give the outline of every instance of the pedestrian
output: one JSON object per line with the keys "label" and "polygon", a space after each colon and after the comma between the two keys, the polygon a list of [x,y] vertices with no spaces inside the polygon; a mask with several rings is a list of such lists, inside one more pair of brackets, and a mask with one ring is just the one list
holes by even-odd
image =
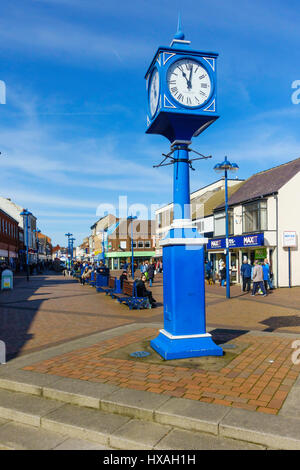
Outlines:
{"label": "pedestrian", "polygon": [[156,300],[153,298],[152,293],[151,291],[147,290],[145,285],[146,279],[145,275],[142,275],[140,279],[136,281],[136,285],[137,295],[139,297],[147,297],[149,302],[149,308],[155,308],[156,306]]}
{"label": "pedestrian", "polygon": [[252,296],[255,296],[257,289],[259,289],[260,288],[263,293],[263,297],[267,295],[264,284],[263,279],[264,279],[263,270],[262,266],[259,264],[258,260],[255,260],[254,264],[253,273],[253,283]]}
{"label": "pedestrian", "polygon": [[250,292],[251,286],[251,274],[252,268],[247,259],[245,259],[241,267],[241,273],[243,284],[243,286],[242,289],[245,293],[247,288],[247,292]]}
{"label": "pedestrian", "polygon": [[273,290],[273,285],[271,279],[271,272],[270,265],[268,259],[265,259],[264,262],[263,266],[264,280],[265,288],[267,292],[268,288],[271,290]]}
{"label": "pedestrian", "polygon": [[149,286],[152,287],[152,283],[154,282],[154,275],[155,267],[154,263],[150,263],[152,264],[149,264],[147,271],[148,272]]}
{"label": "pedestrian", "polygon": [[123,288],[123,284],[124,280],[128,280],[128,278],[127,271],[125,270],[123,270],[123,272],[120,277],[119,280],[120,278],[120,286],[122,290]]}
{"label": "pedestrian", "polygon": [[207,260],[205,264],[205,270],[206,278],[209,284],[212,274],[212,264],[210,260]]}
{"label": "pedestrian", "polygon": [[226,266],[224,262],[222,261],[223,262],[219,263],[219,276],[220,286],[224,287],[225,286],[226,274]]}
{"label": "pedestrian", "polygon": [[143,261],[140,267],[141,274],[144,274],[145,270],[146,270],[144,261]]}

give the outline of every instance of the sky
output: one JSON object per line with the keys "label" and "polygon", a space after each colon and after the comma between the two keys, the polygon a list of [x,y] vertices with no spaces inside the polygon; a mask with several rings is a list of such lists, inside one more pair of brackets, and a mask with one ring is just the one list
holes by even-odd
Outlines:
{"label": "sky", "polygon": [[169,46],[177,28],[177,18],[180,11],[183,30],[193,49],[218,53],[218,111],[220,118],[202,134],[194,139],[191,147],[205,155],[213,155],[212,159],[195,162],[191,178],[191,192],[220,178],[212,169],[215,164],[224,160],[224,156],[239,165],[238,178],[246,178],[255,173],[300,157],[300,11],[298,2],[291,0],[192,0],[109,0],[15,0],[1,3],[0,34],[0,80],[6,85],[6,103],[0,105],[0,194],[29,209],[38,219],[38,228],[52,238],[52,243],[66,245],[66,232],[73,233],[76,246],[90,233],[90,227],[106,210],[119,205],[119,197],[127,198],[128,212],[138,211],[143,215],[142,207],[154,208],[172,201],[172,167],[152,168],[161,161],[161,154],[169,151],[169,143],[164,137],[146,134],[146,90],[144,77],[158,46]]}

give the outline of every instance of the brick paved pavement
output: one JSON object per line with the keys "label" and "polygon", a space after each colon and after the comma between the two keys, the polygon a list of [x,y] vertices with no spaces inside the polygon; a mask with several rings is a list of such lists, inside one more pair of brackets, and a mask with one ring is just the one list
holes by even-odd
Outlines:
{"label": "brick paved pavement", "polygon": [[86,381],[103,383],[177,397],[224,405],[272,414],[277,414],[300,373],[300,365],[294,365],[291,359],[292,349],[292,339],[287,337],[249,334],[242,335],[232,340],[231,344],[244,345],[246,349],[218,371],[207,371],[200,367],[183,367],[161,360],[160,364],[145,362],[141,359],[118,359],[114,357],[109,357],[111,353],[129,344],[133,344],[142,339],[149,340],[157,335],[157,330],[150,328],[142,328],[136,331],[55,357],[24,368],[25,370],[65,377],[80,379]]}
{"label": "brick paved pavement", "polygon": [[[157,277],[152,289],[154,296],[158,302],[158,307],[152,310],[130,311],[127,306],[118,304],[109,297],[98,293],[92,288],[88,286],[82,286],[74,279],[51,273],[41,276],[33,276],[28,283],[25,278],[19,278],[13,292],[0,292],[0,338],[6,342],[9,359],[17,355],[47,347],[76,338],[130,323],[143,322],[162,322],[163,316],[162,297],[162,275]],[[258,296],[254,298],[246,294],[242,295],[239,287],[232,287],[232,299],[228,301],[225,297],[225,289],[215,286],[207,286],[206,291],[207,317],[207,325],[213,327],[252,330],[259,330],[283,332],[300,333],[300,319],[299,315],[300,295],[300,288],[276,290],[266,298]]]}
{"label": "brick paved pavement", "polygon": [[[162,323],[162,276],[157,277],[152,289],[154,296],[158,302],[158,308],[152,310],[130,311],[127,306],[119,304],[108,296],[96,292],[94,288],[80,285],[77,281],[54,274],[32,277],[29,283],[25,279],[19,279],[13,292],[0,292],[0,338],[6,342],[9,358],[103,331],[127,324],[141,323],[141,328],[133,332],[81,349],[26,367],[26,369],[60,376],[77,378],[94,382],[105,382],[124,387],[187,398],[204,402],[215,403],[273,414],[278,412],[300,372],[299,366],[293,364],[291,360],[293,337],[276,335],[271,332],[300,333],[299,311],[300,288],[277,290],[265,298],[242,294],[239,287],[232,287],[232,300],[225,299],[225,290],[217,286],[206,286],[207,325],[216,329],[211,333],[246,348],[230,362],[218,370],[205,370],[199,366],[190,368],[165,363],[157,364],[110,357],[110,353],[126,345],[155,337],[158,330],[144,327],[143,323]],[[271,333],[256,334],[254,330],[263,330]]]}

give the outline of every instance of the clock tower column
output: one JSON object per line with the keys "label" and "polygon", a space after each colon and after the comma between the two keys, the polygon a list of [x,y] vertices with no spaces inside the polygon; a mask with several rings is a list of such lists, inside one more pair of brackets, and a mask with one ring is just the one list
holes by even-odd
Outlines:
{"label": "clock tower column", "polygon": [[[222,349],[214,343],[210,334],[206,332],[205,307],[204,244],[208,241],[198,233],[196,225],[191,221],[190,204],[190,189],[189,170],[192,161],[189,157],[191,140],[193,136],[202,132],[219,117],[215,115],[215,102],[214,87],[202,106],[195,107],[179,106],[177,101],[168,92],[168,68],[178,61],[187,65],[182,67],[183,73],[183,86],[187,89],[187,93],[195,93],[190,82],[186,77],[191,77],[192,73],[188,74],[188,68],[191,62],[197,62],[211,78],[213,83],[213,76],[205,68],[206,53],[189,50],[189,41],[185,41],[183,33],[179,29],[169,49],[160,47],[145,77],[149,79],[158,69],[160,77],[160,102],[165,103],[163,109],[158,108],[149,122],[147,133],[153,133],[165,135],[171,141],[171,151],[167,156],[174,165],[173,196],[174,210],[174,219],[169,231],[160,244],[163,248],[163,283],[164,305],[164,326],[155,339],[151,341],[151,345],[165,360],[211,355],[215,356],[224,354]],[[215,60],[216,54],[209,54],[209,60]],[[213,113],[207,110],[213,101]]]}

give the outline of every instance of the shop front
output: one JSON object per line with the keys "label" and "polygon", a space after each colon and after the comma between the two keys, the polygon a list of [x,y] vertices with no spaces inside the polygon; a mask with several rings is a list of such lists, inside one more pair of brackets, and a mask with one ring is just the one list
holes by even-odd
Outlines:
{"label": "shop front", "polygon": [[[229,237],[229,253],[230,271],[231,283],[240,283],[241,281],[240,269],[244,260],[248,260],[252,266],[255,260],[263,261],[266,257],[269,260],[272,267],[272,261],[274,249],[272,247],[264,245],[264,233],[258,233],[254,234],[251,234]],[[218,273],[221,260],[223,260],[226,264],[226,238],[218,238],[209,240],[207,247],[208,258],[212,263],[214,271]]]}
{"label": "shop front", "polygon": [[[108,264],[110,269],[114,270],[118,270],[123,268],[126,263],[131,263],[131,259],[132,253],[128,251],[123,251],[119,252],[106,252],[105,257],[109,260]],[[149,261],[155,257],[155,251],[134,251],[134,259],[135,269],[139,269],[140,265],[147,260]]]}

